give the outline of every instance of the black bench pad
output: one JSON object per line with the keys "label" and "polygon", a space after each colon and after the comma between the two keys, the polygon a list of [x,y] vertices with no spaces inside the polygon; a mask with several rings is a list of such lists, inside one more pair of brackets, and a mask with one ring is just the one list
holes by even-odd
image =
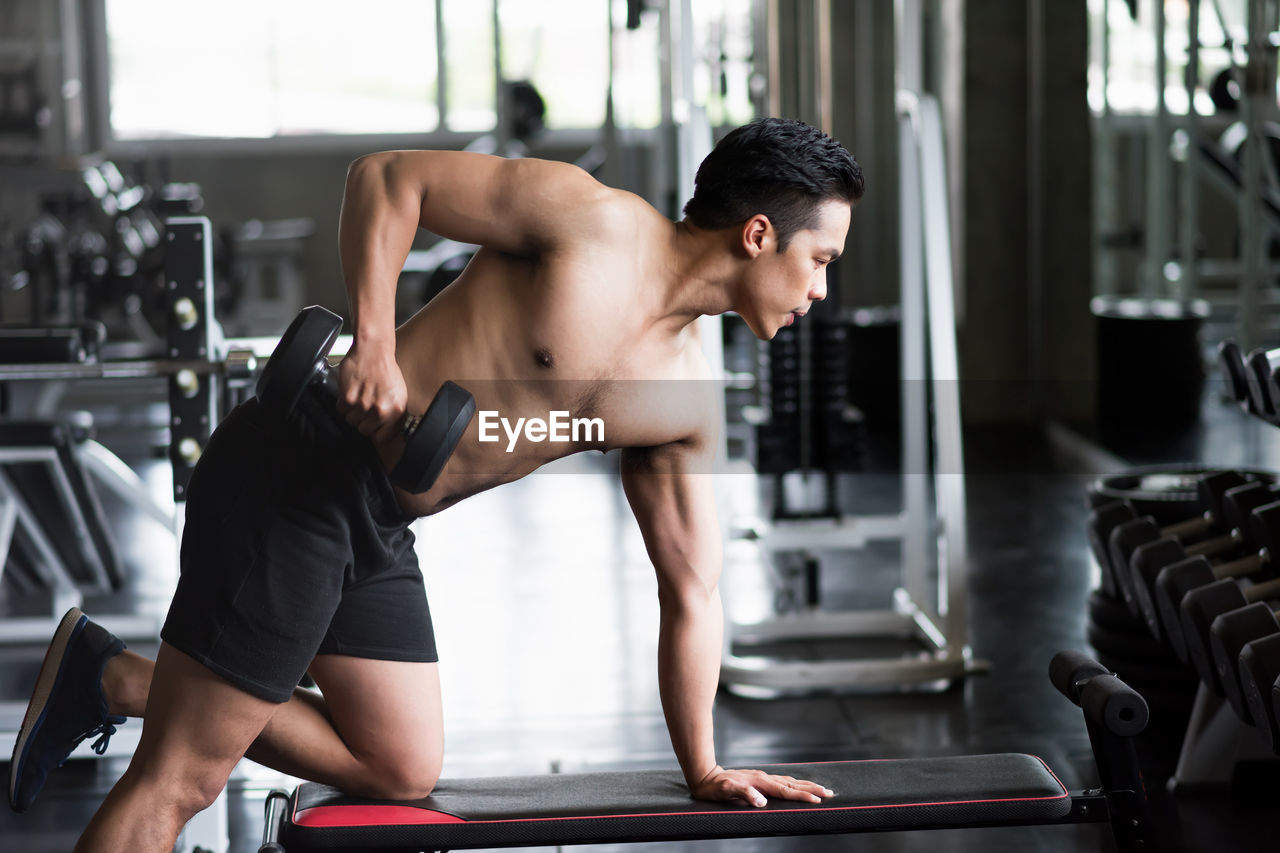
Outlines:
{"label": "black bench pad", "polygon": [[280,840],[288,853],[307,850],[428,850],[840,833],[1059,820],[1071,810],[1070,794],[1042,760],[1022,753],[969,756],[778,765],[761,769],[822,783],[837,795],[819,806],[772,799],[766,808],[693,801],[678,771],[617,772],[441,781],[432,796],[416,802],[391,803],[349,797],[332,788],[312,783],[302,784],[295,793]]}

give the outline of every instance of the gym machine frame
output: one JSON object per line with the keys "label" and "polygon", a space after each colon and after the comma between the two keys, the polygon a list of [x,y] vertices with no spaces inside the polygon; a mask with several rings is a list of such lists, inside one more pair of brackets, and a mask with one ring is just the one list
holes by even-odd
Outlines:
{"label": "gym machine frame", "polygon": [[[170,410],[170,446],[175,502],[182,502],[192,470],[217,420],[222,388],[237,382],[247,382],[258,365],[252,349],[225,350],[213,316],[212,226],[206,217],[173,217],[166,222],[165,282],[170,323],[165,360],[93,363],[0,365],[0,382],[166,377]],[[44,564],[36,568],[52,591],[51,616],[0,620],[0,644],[43,641],[54,631],[64,609],[81,603],[85,593],[107,592],[105,575],[92,588],[75,581],[41,530],[41,525],[0,468],[0,557],[5,556],[16,524],[22,524]],[[93,481],[123,498],[179,536],[183,516],[157,504],[137,474],[97,442],[88,441],[72,449]],[[226,792],[185,826],[178,850],[226,850],[228,839]],[[80,518],[74,495],[54,451],[0,449],[0,461],[45,462],[72,519]],[[109,615],[94,618],[111,632],[126,638],[151,639],[159,637],[159,618]],[[116,735],[117,755],[137,748],[138,728]],[[24,702],[21,707],[0,707],[0,713],[20,719]],[[75,754],[92,755],[86,745]]]}
{"label": "gym machine frame", "polygon": [[[967,606],[968,567],[964,471],[948,214],[941,114],[936,98],[904,91],[899,94],[902,290],[902,511],[896,515],[860,516],[786,522],[767,530],[748,531],[765,552],[863,548],[872,540],[899,540],[902,544],[902,584],[894,593],[892,609],[788,614],[753,624],[730,624],[721,671],[722,684],[778,691],[835,688],[868,688],[949,682],[987,667],[973,658],[968,643]],[[733,648],[781,641],[883,637],[920,641],[926,650],[913,657],[794,661],[736,654]],[[937,543],[936,597],[932,601],[929,574],[931,536]],[[932,508],[928,478],[931,440],[935,454]]]}

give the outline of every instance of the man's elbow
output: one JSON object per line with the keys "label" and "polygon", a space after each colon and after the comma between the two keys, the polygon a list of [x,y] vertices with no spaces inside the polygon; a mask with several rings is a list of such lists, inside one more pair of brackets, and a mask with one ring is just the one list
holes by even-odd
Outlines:
{"label": "man's elbow", "polygon": [[376,177],[383,177],[395,152],[375,152],[360,156],[349,164],[347,172],[347,184],[356,183]]}
{"label": "man's elbow", "polygon": [[664,611],[699,612],[716,605],[719,600],[717,577],[691,577],[676,581],[660,582],[658,586],[659,603]]}

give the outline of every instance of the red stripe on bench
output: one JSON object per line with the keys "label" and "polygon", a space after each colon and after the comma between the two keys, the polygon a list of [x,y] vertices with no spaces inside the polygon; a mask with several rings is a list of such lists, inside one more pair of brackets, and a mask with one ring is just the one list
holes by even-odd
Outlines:
{"label": "red stripe on bench", "polygon": [[412,807],[388,805],[345,805],[341,806],[322,806],[301,810],[294,815],[293,821],[296,825],[310,827],[341,827],[364,826],[456,824],[468,822],[461,818],[447,813]]}

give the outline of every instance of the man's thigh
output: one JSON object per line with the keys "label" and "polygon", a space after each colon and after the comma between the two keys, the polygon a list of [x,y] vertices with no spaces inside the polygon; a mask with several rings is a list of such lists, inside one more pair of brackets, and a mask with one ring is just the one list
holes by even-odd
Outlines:
{"label": "man's thigh", "polygon": [[222,787],[233,768],[280,706],[244,692],[167,643],[162,643],[157,658],[147,703],[140,742],[130,769],[168,783],[208,789],[212,794]]}
{"label": "man's thigh", "polygon": [[433,768],[438,772],[443,753],[443,732],[440,682],[437,663],[428,662],[383,660],[321,653],[314,660],[309,671],[322,693],[333,724],[352,753],[363,760],[393,766],[408,763],[420,769]]}

